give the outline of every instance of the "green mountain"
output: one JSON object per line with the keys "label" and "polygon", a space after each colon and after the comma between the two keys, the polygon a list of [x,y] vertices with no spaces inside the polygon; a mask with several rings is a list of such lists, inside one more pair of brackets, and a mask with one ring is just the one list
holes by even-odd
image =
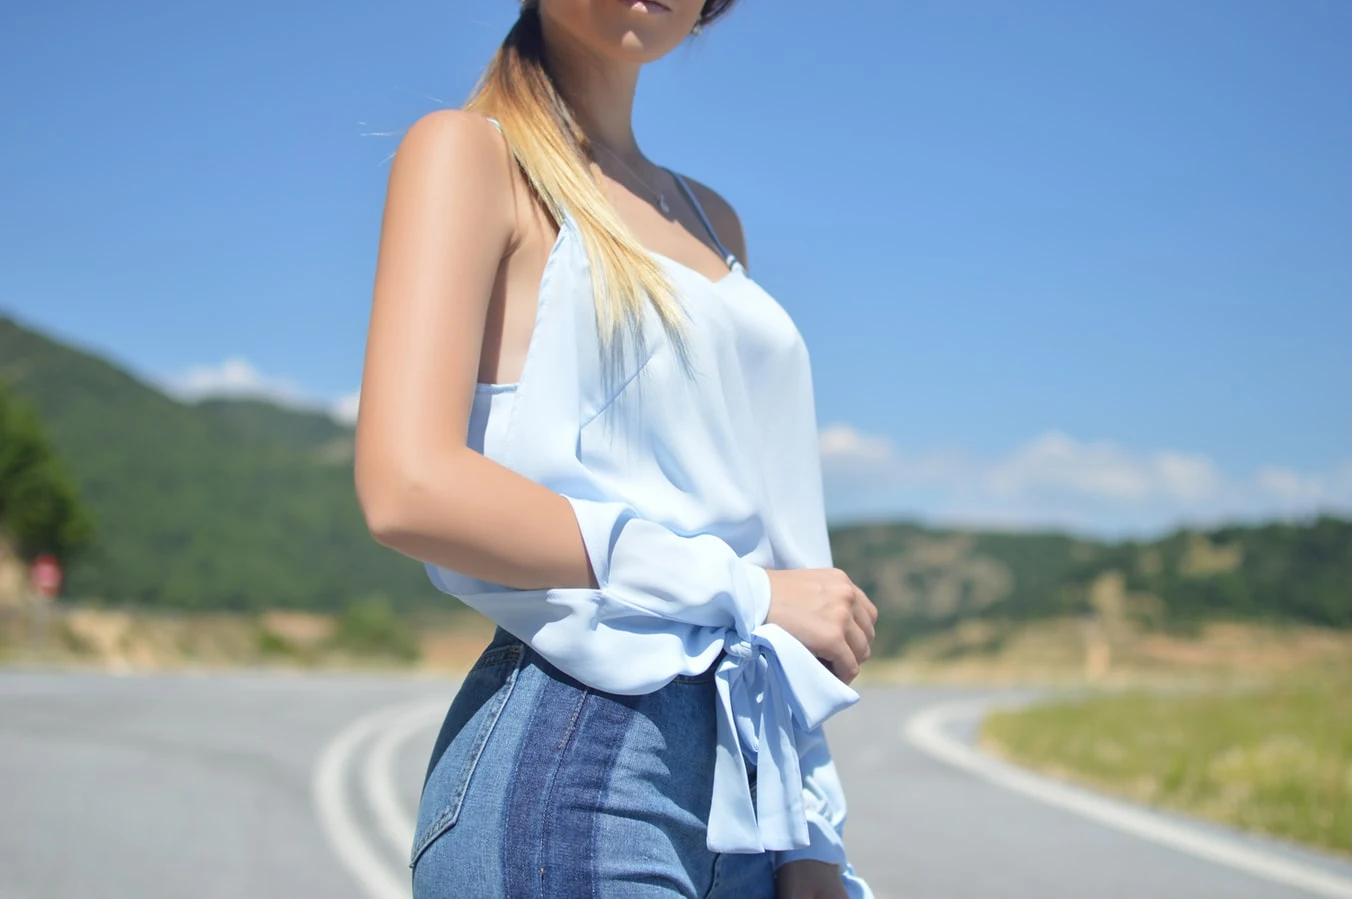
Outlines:
{"label": "green mountain", "polygon": [[[113,364],[0,317],[0,377],[34,406],[96,520],[99,539],[69,572],[70,596],[180,609],[289,607],[330,610],[371,594],[386,593],[399,608],[460,606],[429,586],[421,565],[374,543],[367,532],[355,498],[351,472],[352,430],[323,415],[251,400],[177,401]],[[1179,625],[1217,616],[1352,627],[1352,522],[1327,517],[1304,523],[1182,531],[1155,541],[1111,544],[1057,533],[974,532],[889,522],[832,529],[834,563],[848,572],[882,609],[878,650],[885,652],[964,619],[1019,621],[1072,614],[1117,616],[1155,625]]]}
{"label": "green mountain", "polygon": [[0,316],[0,376],[36,408],[97,522],[99,540],[68,572],[68,595],[112,602],[185,609],[206,608],[249,609],[277,606],[318,609],[337,608],[357,597],[384,592],[402,607],[452,603],[428,584],[421,565],[375,543],[367,532],[354,494],[351,466],[352,431],[321,414],[289,410],[258,401],[215,400],[194,405],[177,401],[103,358],[65,345]]}
{"label": "green mountain", "polygon": [[1058,534],[992,533],[931,529],[912,524],[875,524],[833,529],[832,546],[835,564],[846,571],[880,608],[878,651],[886,653],[915,638],[951,627],[964,618],[1014,622],[1068,615],[1106,616],[1151,627],[1189,627],[1205,619],[1244,619],[1352,628],[1352,521],[1323,517],[1305,523],[1223,527],[1204,531],[1183,530],[1154,541],[1110,544]]}

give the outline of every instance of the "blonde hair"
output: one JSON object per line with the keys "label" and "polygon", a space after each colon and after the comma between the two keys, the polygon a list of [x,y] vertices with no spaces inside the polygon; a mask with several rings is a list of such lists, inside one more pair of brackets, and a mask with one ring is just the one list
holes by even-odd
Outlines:
{"label": "blonde hair", "polygon": [[[525,0],[518,18],[483,73],[463,108],[497,118],[515,159],[537,200],[561,229],[566,212],[573,218],[588,258],[601,343],[615,359],[623,360],[630,342],[636,347],[642,345],[642,321],[650,302],[680,357],[685,360],[684,311],[664,270],[615,211],[588,165],[592,149],[546,66],[538,0]],[[702,26],[726,12],[734,0],[707,0],[698,23]]]}

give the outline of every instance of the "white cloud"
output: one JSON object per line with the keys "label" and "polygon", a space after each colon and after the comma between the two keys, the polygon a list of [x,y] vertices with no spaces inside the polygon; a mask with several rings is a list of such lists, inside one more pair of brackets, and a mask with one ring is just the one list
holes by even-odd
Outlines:
{"label": "white cloud", "polygon": [[1215,466],[1207,457],[1167,451],[1146,455],[1133,454],[1110,442],[1081,443],[1060,432],[1052,432],[1036,438],[984,473],[985,481],[996,495],[1015,498],[1050,492],[1128,502],[1141,502],[1156,498],[1184,501],[1206,498],[1216,490],[1222,480]]}
{"label": "white cloud", "polygon": [[887,438],[863,434],[846,424],[832,424],[819,433],[819,447],[824,467],[828,465],[837,477],[862,480],[887,479],[902,470],[894,448]]}
{"label": "white cloud", "polygon": [[249,397],[273,400],[283,404],[292,405],[302,402],[302,391],[291,382],[263,375],[246,358],[235,356],[226,359],[217,365],[194,366],[173,380],[171,386],[176,394],[187,399],[198,399],[208,397]]}
{"label": "white cloud", "polygon": [[872,461],[888,459],[893,453],[890,442],[884,437],[866,435],[845,424],[833,424],[821,430],[819,437],[821,454],[825,458],[865,460]]}
{"label": "white cloud", "polygon": [[253,398],[265,400],[290,408],[307,411],[327,412],[336,420],[344,424],[355,423],[359,392],[355,391],[334,399],[315,398],[293,382],[264,374],[243,356],[232,356],[215,365],[195,366],[163,383],[167,391],[183,400],[193,401],[210,397]]}
{"label": "white cloud", "polygon": [[833,518],[904,516],[961,523],[1006,526],[1050,526],[1111,533],[1145,533],[1189,523],[1295,516],[1330,510],[1352,511],[1352,460],[1331,473],[1298,472],[1289,468],[1269,467],[1245,476],[1226,473],[1207,455],[1167,449],[1141,453],[1110,441],[1083,442],[1057,430],[1043,434],[1006,453],[983,458],[955,448],[913,453],[900,450],[889,440],[837,422],[820,433],[820,446],[828,506]]}
{"label": "white cloud", "polygon": [[339,422],[350,425],[355,424],[357,417],[360,395],[360,389],[338,398],[331,403],[329,407],[330,414]]}
{"label": "white cloud", "polygon": [[819,446],[824,473],[828,482],[860,484],[869,489],[887,485],[913,485],[945,481],[957,477],[969,462],[961,452],[950,450],[935,450],[920,454],[909,454],[903,457],[887,437],[863,433],[845,423],[834,423],[819,432]]}
{"label": "white cloud", "polygon": [[1255,476],[1255,485],[1274,500],[1295,503],[1307,503],[1318,500],[1326,491],[1326,479],[1318,476],[1304,475],[1288,468],[1271,467],[1260,470]]}

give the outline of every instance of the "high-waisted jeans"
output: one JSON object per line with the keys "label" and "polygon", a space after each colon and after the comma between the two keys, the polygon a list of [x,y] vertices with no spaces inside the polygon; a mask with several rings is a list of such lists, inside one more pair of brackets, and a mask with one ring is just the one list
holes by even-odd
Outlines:
{"label": "high-waisted jeans", "polygon": [[716,730],[714,673],[678,678],[654,694],[623,697],[592,690],[550,665],[519,640],[499,629],[454,698],[435,744],[422,793],[411,860],[414,899],[749,899],[774,899],[772,854],[718,854],[706,848],[707,818],[712,792]]}

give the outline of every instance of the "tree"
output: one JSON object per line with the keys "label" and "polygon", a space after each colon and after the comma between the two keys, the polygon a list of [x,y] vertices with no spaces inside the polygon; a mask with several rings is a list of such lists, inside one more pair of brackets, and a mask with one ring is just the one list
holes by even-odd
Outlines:
{"label": "tree", "polygon": [[66,560],[77,555],[93,542],[95,527],[91,514],[81,502],[73,481],[55,451],[35,410],[15,396],[4,382],[0,380],[0,531],[12,541],[19,556],[27,561],[41,553],[50,553]]}

